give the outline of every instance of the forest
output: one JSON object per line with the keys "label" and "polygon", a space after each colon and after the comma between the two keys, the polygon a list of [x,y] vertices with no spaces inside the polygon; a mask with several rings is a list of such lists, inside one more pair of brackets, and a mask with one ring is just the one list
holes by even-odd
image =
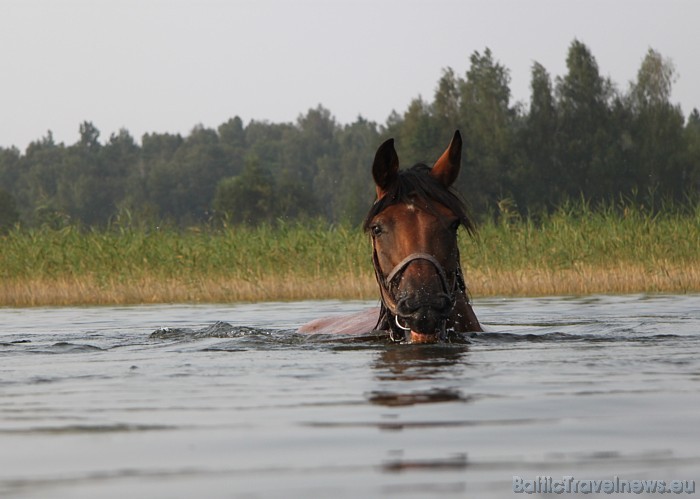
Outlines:
{"label": "forest", "polygon": [[700,189],[700,114],[696,108],[685,118],[679,105],[670,102],[672,87],[678,76],[671,60],[651,49],[642,57],[636,80],[622,88],[601,74],[595,58],[586,44],[574,39],[568,49],[565,75],[553,77],[539,62],[532,65],[530,103],[512,102],[509,70],[500,63],[488,48],[472,53],[464,75],[448,67],[439,76],[432,99],[416,97],[402,114],[394,111],[382,125],[359,117],[353,123],[340,124],[322,104],[300,115],[295,123],[243,122],[237,115],[214,129],[196,125],[188,135],[148,132],[138,142],[125,128],[105,140],[90,120],[79,125],[80,140],[71,146],[55,142],[50,131],[21,151],[14,147],[0,149],[0,232],[13,227],[107,227],[113,224],[168,224],[179,228],[210,224],[249,225],[314,219],[334,224],[359,224],[374,197],[371,168],[374,152],[383,139],[394,136],[400,158],[431,164],[444,149],[456,128],[462,132],[464,143],[462,171],[456,185],[478,220],[502,216],[520,216],[535,219],[569,202],[582,200],[592,206],[630,203],[656,210],[671,206],[697,206]]}

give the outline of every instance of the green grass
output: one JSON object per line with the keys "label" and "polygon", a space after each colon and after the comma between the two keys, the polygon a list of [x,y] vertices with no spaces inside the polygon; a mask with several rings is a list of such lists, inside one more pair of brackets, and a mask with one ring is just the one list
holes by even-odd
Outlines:
{"label": "green grass", "polygon": [[652,214],[637,208],[628,207],[620,209],[610,207],[593,210],[585,205],[575,205],[562,208],[538,222],[517,219],[506,222],[484,224],[479,229],[478,241],[469,255],[470,264],[477,268],[488,267],[506,270],[529,268],[548,269],[570,269],[582,265],[608,267],[626,263],[654,265],[661,261],[676,264],[692,263],[697,264],[700,260],[700,205],[692,211],[674,211]]}
{"label": "green grass", "polygon": [[[106,230],[81,230],[75,227],[26,229],[17,228],[0,237],[0,305],[27,305],[193,301],[224,301],[316,298],[368,298],[377,296],[371,265],[371,246],[367,236],[359,229],[320,223],[252,227],[232,227],[220,229],[148,229],[116,226]],[[652,214],[636,208],[591,210],[587,205],[566,207],[537,221],[512,218],[482,224],[473,240],[463,233],[460,239],[461,253],[473,295],[504,295],[581,294],[596,292],[700,292],[700,208]]]}
{"label": "green grass", "polygon": [[283,275],[291,273],[307,277],[340,270],[362,272],[370,260],[367,251],[369,247],[366,237],[357,230],[335,227],[327,227],[317,224],[312,226],[292,225],[273,228],[268,226],[256,228],[240,227],[214,231],[199,229],[183,230],[153,230],[131,229],[82,231],[72,226],[59,230],[46,229],[14,230],[0,239],[0,278],[37,278],[76,277],[88,275],[109,278],[118,275],[126,279],[154,276],[160,278],[207,277],[225,275],[252,279],[263,275]]}

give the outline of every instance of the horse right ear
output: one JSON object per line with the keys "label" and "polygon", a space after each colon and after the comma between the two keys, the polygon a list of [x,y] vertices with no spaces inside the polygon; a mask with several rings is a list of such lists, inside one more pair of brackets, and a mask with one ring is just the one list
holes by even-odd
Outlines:
{"label": "horse right ear", "polygon": [[373,176],[376,186],[376,190],[378,199],[383,197],[397,178],[399,169],[399,159],[394,147],[394,139],[392,138],[382,143],[376,152],[372,169]]}
{"label": "horse right ear", "polygon": [[434,165],[431,170],[430,174],[441,182],[446,187],[450,187],[455,181],[459,173],[461,160],[462,140],[460,132],[456,130],[452,139],[448,147]]}

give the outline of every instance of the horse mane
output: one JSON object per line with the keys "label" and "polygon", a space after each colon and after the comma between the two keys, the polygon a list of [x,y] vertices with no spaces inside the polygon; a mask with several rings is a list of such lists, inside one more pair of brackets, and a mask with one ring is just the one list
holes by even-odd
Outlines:
{"label": "horse mane", "polygon": [[[431,168],[425,164],[419,163],[408,169],[399,171],[397,178],[382,198],[377,200],[370,209],[363,224],[363,230],[369,230],[372,220],[385,209],[395,204],[410,203],[414,202],[416,197],[424,201],[429,209],[433,206],[431,202],[440,203],[452,211],[471,236],[476,232],[474,226],[468,215],[465,203],[457,192],[452,188],[446,188],[440,181],[429,174]],[[434,214],[438,212],[431,210]]]}

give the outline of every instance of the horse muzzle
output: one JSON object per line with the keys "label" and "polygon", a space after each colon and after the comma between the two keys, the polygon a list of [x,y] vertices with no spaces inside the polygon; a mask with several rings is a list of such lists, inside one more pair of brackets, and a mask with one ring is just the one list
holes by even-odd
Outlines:
{"label": "horse muzzle", "polygon": [[[454,307],[456,299],[456,290],[461,281],[459,270],[454,271],[452,284],[448,283],[447,275],[441,263],[432,255],[425,253],[411,253],[394,267],[384,279],[380,269],[376,249],[373,255],[375,272],[382,296],[382,304],[395,316],[395,324],[401,333],[390,324],[390,337],[395,341],[407,341],[411,343],[433,343],[446,341],[446,326],[447,320]],[[416,276],[405,276],[408,266],[415,262],[425,263],[424,267],[433,267],[433,271],[428,270],[428,278]],[[397,287],[395,295],[391,290],[392,286]]]}
{"label": "horse muzzle", "polygon": [[447,294],[441,293],[420,299],[406,297],[399,300],[396,309],[397,313],[396,324],[407,333],[406,338],[410,343],[434,343],[446,340],[446,322],[452,309],[452,302]]}

